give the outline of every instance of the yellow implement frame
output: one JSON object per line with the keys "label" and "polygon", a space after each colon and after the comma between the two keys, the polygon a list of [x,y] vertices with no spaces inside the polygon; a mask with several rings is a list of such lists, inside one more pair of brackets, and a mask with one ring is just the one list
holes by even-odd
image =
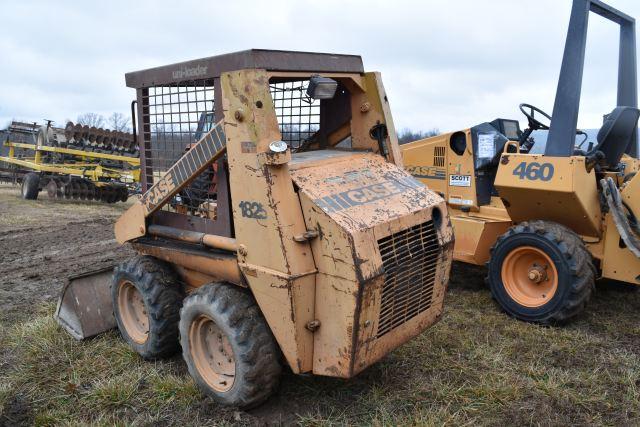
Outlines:
{"label": "yellow implement frame", "polygon": [[[7,141],[3,144],[9,148],[8,156],[0,156],[0,161],[21,166],[36,171],[85,177],[97,183],[102,179],[116,179],[125,182],[139,182],[140,174],[140,159],[132,157],[110,154],[84,151],[75,149],[28,144]],[[43,161],[43,152],[49,152],[72,155],[84,160],[84,162],[68,163],[47,163]],[[87,162],[90,159],[99,159],[119,161],[131,165],[134,169],[125,171],[120,169],[105,167],[99,164]],[[16,148],[36,151],[34,157],[17,158],[15,152]]]}

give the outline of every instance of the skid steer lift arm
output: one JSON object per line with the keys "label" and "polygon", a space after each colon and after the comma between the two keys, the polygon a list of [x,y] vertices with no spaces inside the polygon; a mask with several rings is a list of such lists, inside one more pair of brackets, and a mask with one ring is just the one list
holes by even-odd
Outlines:
{"label": "skid steer lift arm", "polygon": [[[549,156],[568,157],[573,155],[582,84],[589,13],[592,12],[620,25],[617,106],[623,106],[637,108],[637,79],[635,19],[598,0],[574,0],[556,95],[545,154]],[[638,152],[636,134],[633,138],[626,153],[632,157],[637,158]]]}
{"label": "skid steer lift arm", "polygon": [[[208,132],[163,175],[158,181],[154,183],[132,207],[120,217],[115,226],[115,233],[117,241],[121,244],[145,235],[147,231],[146,226],[146,219],[170,201],[174,196],[214,162],[223,155],[226,150],[226,140],[222,121],[220,121]],[[162,230],[166,233],[170,230]]]}

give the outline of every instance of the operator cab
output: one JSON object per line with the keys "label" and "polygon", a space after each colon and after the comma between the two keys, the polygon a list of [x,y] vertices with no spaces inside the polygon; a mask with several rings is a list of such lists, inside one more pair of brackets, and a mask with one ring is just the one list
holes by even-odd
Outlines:
{"label": "operator cab", "polygon": [[[636,141],[637,127],[640,111],[636,108],[623,106],[619,106],[613,109],[611,113],[604,115],[603,124],[598,132],[596,141],[589,141],[589,135],[584,131],[576,128],[576,137],[573,156],[584,156],[588,158],[588,164],[592,164],[599,169],[610,170],[618,170],[623,154],[629,150],[631,145]],[[551,125],[552,117],[540,109],[528,104],[521,104],[520,109],[528,120],[528,128],[523,132],[518,140],[521,153],[544,153],[544,148],[536,147],[536,140],[531,136],[534,131],[548,131]]]}
{"label": "operator cab", "polygon": [[[635,140],[634,136],[637,132],[637,126],[640,112],[637,108],[622,106],[618,106],[610,113],[603,116],[603,126],[598,130],[596,141],[589,141],[590,137],[588,133],[580,129],[576,129],[576,137],[573,155],[589,157],[593,164],[607,170],[617,170],[619,164],[624,153],[628,151]],[[527,119],[529,127],[521,132],[518,121],[506,119],[497,119],[489,123],[501,136],[497,138],[496,150],[501,154],[507,141],[517,141],[521,153],[542,154],[545,148],[534,138],[535,132],[548,132],[551,125],[552,117],[540,109],[529,104],[521,104],[520,109]]]}
{"label": "operator cab", "polygon": [[[541,154],[544,152],[543,141],[535,142],[534,132],[545,132],[550,129],[552,117],[539,108],[529,104],[522,104],[518,107],[528,120],[528,126],[523,132],[517,120],[500,118],[474,126],[470,129],[476,185],[477,199],[480,206],[489,204],[492,196],[498,196],[494,183],[501,155],[509,141],[517,143],[521,153]],[[588,157],[588,163],[599,170],[617,170],[622,157],[634,140],[633,136],[637,131],[637,126],[640,110],[630,107],[616,107],[611,113],[604,116],[604,122],[597,135],[597,141],[589,141],[589,136],[584,130],[576,129],[576,137],[573,155]],[[456,132],[451,136],[450,145],[453,151],[462,154],[466,145],[464,132]]]}

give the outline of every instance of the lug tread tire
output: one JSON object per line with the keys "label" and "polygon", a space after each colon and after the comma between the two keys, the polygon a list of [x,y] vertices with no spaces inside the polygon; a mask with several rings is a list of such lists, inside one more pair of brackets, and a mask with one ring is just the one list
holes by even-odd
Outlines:
{"label": "lug tread tire", "polygon": [[[506,313],[521,320],[544,325],[563,324],[575,317],[583,311],[595,290],[595,281],[597,273],[591,254],[582,240],[576,233],[564,226],[554,222],[537,220],[533,221],[523,222],[510,228],[507,232],[498,238],[491,250],[490,260],[487,264],[488,268],[488,275],[486,280],[490,287],[493,298],[500,304]],[[538,315],[532,315],[519,312],[518,309],[504,304],[498,290],[503,287],[501,280],[497,283],[493,278],[501,276],[501,262],[496,260],[495,253],[513,237],[527,234],[536,236],[553,245],[559,252],[566,262],[566,266],[556,266],[557,270],[566,267],[569,279],[567,284],[569,288],[554,311]],[[559,283],[558,293],[563,283]],[[513,304],[517,305],[514,300]]]}
{"label": "lug tread tire", "polygon": [[21,191],[23,199],[30,200],[36,200],[39,192],[40,177],[39,173],[29,172],[23,178]]}
{"label": "lug tread tire", "polygon": [[[180,337],[184,357],[191,375],[199,387],[208,395],[220,403],[246,409],[257,406],[269,398],[277,389],[281,374],[280,354],[278,346],[266,322],[253,297],[249,292],[234,285],[223,283],[215,283],[201,287],[185,299],[181,310]],[[189,331],[192,321],[202,314],[207,315],[224,331],[233,349],[236,368],[236,374],[232,388],[224,393],[211,389],[200,376],[191,357],[189,338]]]}
{"label": "lug tread tire", "polygon": [[[120,331],[123,337],[135,351],[145,359],[150,360],[169,357],[179,351],[179,329],[178,329],[180,310],[184,296],[183,287],[173,269],[166,263],[150,256],[137,256],[115,267],[111,287],[114,314]],[[149,334],[147,340],[142,344],[137,343],[129,337],[120,318],[118,303],[118,284],[121,279],[129,280],[138,289],[145,303],[149,320]]]}

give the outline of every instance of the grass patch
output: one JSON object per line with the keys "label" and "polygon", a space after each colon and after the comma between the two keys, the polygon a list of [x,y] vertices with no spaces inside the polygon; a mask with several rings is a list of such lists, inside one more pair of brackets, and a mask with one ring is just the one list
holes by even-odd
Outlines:
{"label": "grass patch", "polygon": [[10,400],[19,395],[19,400],[28,404],[28,412],[32,413],[30,421],[40,425],[56,424],[60,422],[110,424],[117,421],[127,423],[161,423],[168,420],[177,421],[176,413],[186,412],[203,399],[185,370],[179,357],[164,362],[146,362],[128,348],[115,331],[84,342],[78,342],[69,337],[57,324],[52,317],[54,306],[47,305],[46,310],[33,319],[10,328],[4,335],[4,344],[15,362],[8,371],[0,389],[3,409],[16,404]]}
{"label": "grass patch", "polygon": [[406,424],[436,425],[593,424],[638,424],[640,420],[640,342],[634,314],[640,309],[639,295],[608,288],[601,289],[585,315],[565,328],[545,328],[516,321],[501,313],[483,287],[463,287],[454,285],[447,298],[446,314],[441,323],[391,354],[382,361],[350,381],[328,378],[285,374],[278,394],[264,405],[247,413],[221,407],[203,396],[196,388],[179,356],[163,361],[145,362],[129,349],[115,331],[84,342],[73,341],[51,318],[53,306],[44,306],[31,320],[0,329],[0,343],[4,349],[3,361],[9,361],[0,373],[0,407],[6,420],[41,425],[65,424],[124,425],[136,424],[201,425],[283,423],[298,423],[317,426],[340,424],[389,425]]}

